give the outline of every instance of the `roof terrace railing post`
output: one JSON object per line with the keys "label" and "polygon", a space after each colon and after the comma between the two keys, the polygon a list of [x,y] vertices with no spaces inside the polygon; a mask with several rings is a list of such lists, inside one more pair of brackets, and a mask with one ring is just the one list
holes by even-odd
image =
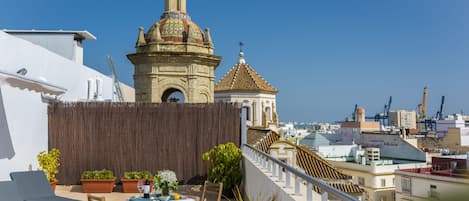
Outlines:
{"label": "roof terrace railing post", "polygon": [[313,197],[313,191],[312,193],[313,187],[313,186],[309,181],[306,186],[306,200],[308,201],[312,201]]}
{"label": "roof terrace railing post", "polygon": [[277,176],[277,168],[278,164],[274,163],[273,164],[272,171],[273,169],[272,173],[273,171],[272,176],[275,177]]}
{"label": "roof terrace railing post", "polygon": [[272,172],[273,163],[275,163],[273,161],[269,159],[267,166],[267,172]]}
{"label": "roof terrace railing post", "polygon": [[297,175],[295,175],[295,195],[297,196],[301,196],[300,190],[301,184],[301,177],[300,177]]}
{"label": "roof terrace railing post", "polygon": [[278,168],[278,181],[281,182],[283,181],[283,177],[282,179],[283,175],[283,167],[279,165]]}
{"label": "roof terrace railing post", "polygon": [[287,169],[286,172],[286,184],[285,188],[291,188],[291,175],[289,171]]}
{"label": "roof terrace railing post", "polygon": [[328,201],[328,193],[327,192],[323,192],[321,196],[321,201]]}

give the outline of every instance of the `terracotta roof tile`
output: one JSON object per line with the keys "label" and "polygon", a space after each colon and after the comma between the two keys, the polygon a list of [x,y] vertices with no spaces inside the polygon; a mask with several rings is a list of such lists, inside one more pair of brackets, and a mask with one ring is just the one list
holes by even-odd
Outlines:
{"label": "terracotta roof tile", "polygon": [[276,94],[279,91],[273,87],[265,80],[255,71],[247,64],[237,64],[216,84],[215,88],[215,92],[231,91],[254,92],[264,92]]}
{"label": "terracotta roof tile", "polygon": [[344,174],[340,171],[334,167],[324,159],[319,156],[315,153],[304,147],[297,146],[297,164],[300,168],[304,169],[307,174],[314,177],[326,180],[344,180],[348,178],[348,176]]}

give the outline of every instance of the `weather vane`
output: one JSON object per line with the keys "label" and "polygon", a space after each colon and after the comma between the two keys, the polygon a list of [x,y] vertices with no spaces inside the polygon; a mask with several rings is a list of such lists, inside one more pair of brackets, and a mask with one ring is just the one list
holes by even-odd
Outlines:
{"label": "weather vane", "polygon": [[241,41],[240,43],[239,41],[240,48],[240,52],[244,51],[243,50],[244,43]]}

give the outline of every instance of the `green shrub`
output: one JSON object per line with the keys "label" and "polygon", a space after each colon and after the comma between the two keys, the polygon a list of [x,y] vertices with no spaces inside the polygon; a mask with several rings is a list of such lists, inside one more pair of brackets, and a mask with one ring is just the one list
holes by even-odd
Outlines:
{"label": "green shrub", "polygon": [[145,171],[137,172],[139,171],[136,171],[132,172],[125,172],[123,178],[126,179],[146,179],[148,180],[153,179],[153,175],[149,171]]}
{"label": "green shrub", "polygon": [[242,157],[241,150],[233,143],[229,143],[225,144],[222,144],[213,148],[207,152],[203,154],[202,159],[210,163],[208,174],[208,180],[213,183],[223,183],[224,192],[228,194],[232,194],[232,190],[241,183],[242,178],[242,174],[240,165]]}
{"label": "green shrub", "polygon": [[59,168],[60,164],[59,160],[60,158],[60,151],[57,149],[53,148],[52,150],[48,152],[44,151],[40,152],[37,156],[38,164],[39,162],[40,170],[44,171],[49,181],[52,182],[56,181],[56,176],[59,172]]}
{"label": "green shrub", "polygon": [[103,170],[89,171],[84,171],[81,176],[81,179],[92,179],[105,180],[114,179],[115,177],[112,171],[104,169]]}

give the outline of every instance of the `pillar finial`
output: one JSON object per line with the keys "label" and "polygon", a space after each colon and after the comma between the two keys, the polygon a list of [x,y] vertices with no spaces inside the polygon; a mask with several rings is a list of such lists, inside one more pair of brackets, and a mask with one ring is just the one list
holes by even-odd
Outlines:
{"label": "pillar finial", "polygon": [[136,45],[137,47],[141,46],[146,45],[145,35],[144,33],[144,29],[143,27],[139,27],[139,33]]}

